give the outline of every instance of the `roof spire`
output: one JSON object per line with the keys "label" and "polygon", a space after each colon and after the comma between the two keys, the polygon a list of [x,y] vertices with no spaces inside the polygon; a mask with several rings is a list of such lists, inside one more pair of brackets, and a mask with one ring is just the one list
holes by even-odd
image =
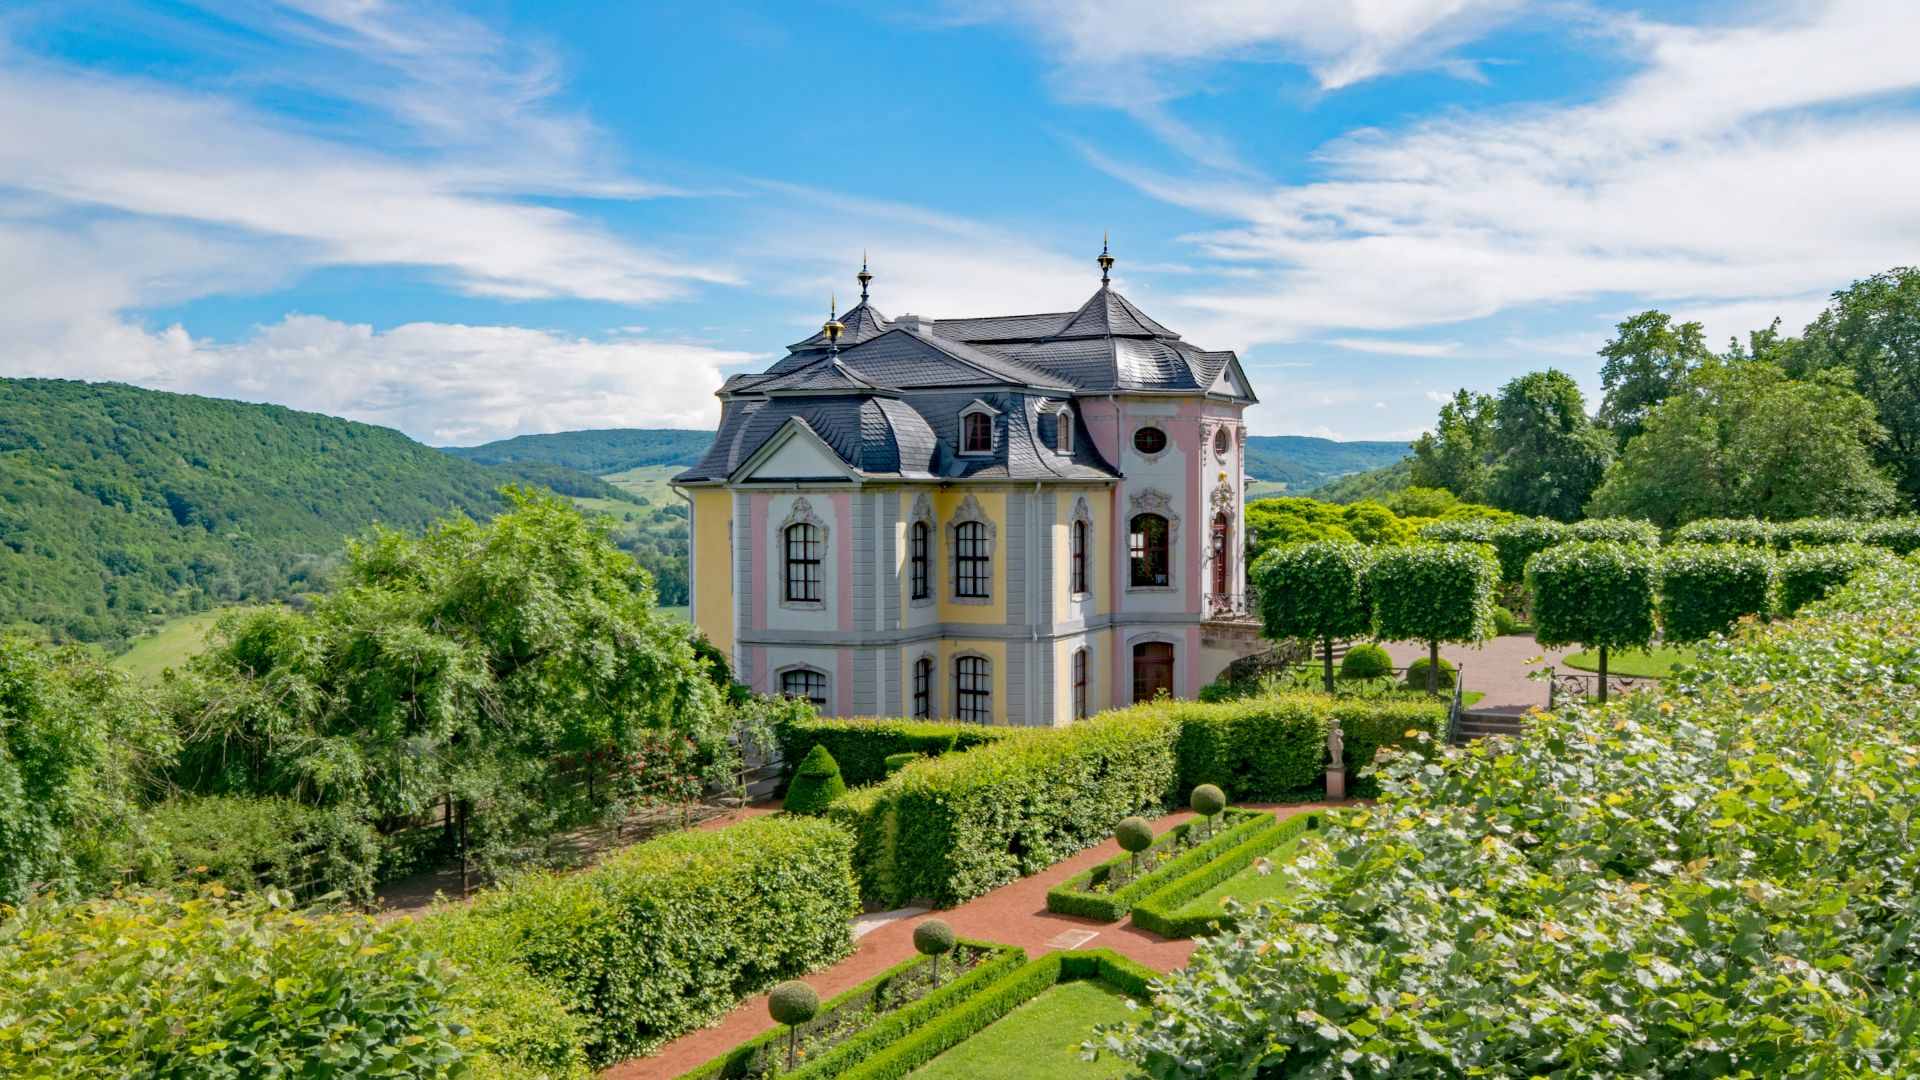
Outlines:
{"label": "roof spire", "polygon": [[1103,245],[1101,253],[1096,260],[1102,271],[1102,284],[1104,288],[1109,283],[1109,273],[1115,261],[1114,257],[1109,253],[1109,248],[1107,232],[1103,229]]}
{"label": "roof spire", "polygon": [[826,335],[829,342],[831,355],[837,358],[839,352],[837,343],[845,327],[837,318],[837,293],[830,298],[830,312],[829,319],[822,325],[822,332]]}
{"label": "roof spire", "polygon": [[855,277],[861,287],[861,302],[865,303],[868,299],[868,286],[873,276],[868,270],[868,262],[867,251],[863,247],[862,263],[861,270]]}

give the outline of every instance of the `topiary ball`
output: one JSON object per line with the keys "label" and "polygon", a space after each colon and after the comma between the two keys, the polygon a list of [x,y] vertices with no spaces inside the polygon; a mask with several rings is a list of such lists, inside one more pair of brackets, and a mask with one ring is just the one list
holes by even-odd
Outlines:
{"label": "topiary ball", "polygon": [[1115,835],[1123,850],[1136,854],[1151,847],[1154,837],[1150,824],[1143,817],[1131,816],[1124,819],[1117,825]]}
{"label": "topiary ball", "polygon": [[791,1026],[804,1023],[814,1018],[818,1011],[820,1002],[816,992],[806,983],[798,981],[787,981],[776,985],[769,994],[768,1003],[769,1014],[776,1023]]}
{"label": "topiary ball", "polygon": [[1516,616],[1504,606],[1496,605],[1494,609],[1494,617],[1497,636],[1505,636],[1517,633],[1518,623]]}
{"label": "topiary ball", "polygon": [[831,803],[845,793],[846,788],[836,761],[823,745],[815,744],[798,767],[782,806],[788,813],[817,815],[825,813]]}
{"label": "topiary ball", "polygon": [[957,939],[954,931],[950,925],[940,919],[927,919],[916,925],[913,934],[913,945],[920,954],[931,956],[938,956],[950,952],[955,946]]}
{"label": "topiary ball", "polygon": [[[1430,663],[1429,658],[1422,658],[1415,661],[1408,667],[1407,686],[1424,690],[1427,686],[1427,679]],[[1437,689],[1450,689],[1454,686],[1456,674],[1454,665],[1441,658],[1437,683]]]}
{"label": "topiary ball", "polygon": [[1342,678],[1355,679],[1376,678],[1393,674],[1393,659],[1382,646],[1372,644],[1355,645],[1340,662],[1339,673]]}
{"label": "topiary ball", "polygon": [[1213,784],[1203,784],[1195,787],[1190,795],[1190,807],[1196,813],[1204,817],[1211,817],[1223,811],[1226,805],[1226,799],[1221,789]]}

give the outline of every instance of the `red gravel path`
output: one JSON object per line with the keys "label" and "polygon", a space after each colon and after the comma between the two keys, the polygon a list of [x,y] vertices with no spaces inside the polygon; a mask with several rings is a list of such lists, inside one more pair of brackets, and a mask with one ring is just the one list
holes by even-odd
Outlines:
{"label": "red gravel path", "polygon": [[[1110,840],[956,908],[938,913],[960,936],[1023,947],[1031,958],[1051,950],[1048,942],[1065,932],[1096,932],[1094,937],[1071,947],[1106,947],[1163,972],[1183,965],[1194,948],[1192,940],[1169,940],[1134,927],[1129,921],[1107,924],[1047,912],[1045,893],[1060,882],[1121,852],[1115,840]],[[602,1074],[609,1080],[669,1080],[772,1026],[762,994],[739,1005],[715,1026],[690,1033],[666,1045],[655,1055],[619,1063]],[[860,938],[854,955],[806,978],[823,1000],[852,987],[913,955],[910,932],[920,917],[909,917],[886,924]],[[1326,803],[1276,805],[1250,804],[1248,808],[1275,810],[1282,819],[1301,812],[1328,808]],[[1187,810],[1159,818],[1155,827],[1160,832],[1194,816]]]}

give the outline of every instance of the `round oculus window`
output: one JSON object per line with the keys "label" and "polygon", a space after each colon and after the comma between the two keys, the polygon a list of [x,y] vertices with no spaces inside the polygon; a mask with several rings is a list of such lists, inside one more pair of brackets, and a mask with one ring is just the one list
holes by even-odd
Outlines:
{"label": "round oculus window", "polygon": [[1213,449],[1219,459],[1225,461],[1230,451],[1231,438],[1226,428],[1221,428],[1216,431],[1213,441]]}
{"label": "round oculus window", "polygon": [[1161,453],[1167,446],[1167,437],[1163,429],[1149,426],[1138,429],[1133,436],[1133,444],[1139,453],[1150,455]]}

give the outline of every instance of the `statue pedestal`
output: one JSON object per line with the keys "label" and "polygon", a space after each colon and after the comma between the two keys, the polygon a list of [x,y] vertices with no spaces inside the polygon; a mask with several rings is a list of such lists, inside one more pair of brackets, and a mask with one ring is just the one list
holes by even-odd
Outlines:
{"label": "statue pedestal", "polygon": [[1325,775],[1326,787],[1326,796],[1329,801],[1346,799],[1346,771],[1343,766],[1328,767]]}

